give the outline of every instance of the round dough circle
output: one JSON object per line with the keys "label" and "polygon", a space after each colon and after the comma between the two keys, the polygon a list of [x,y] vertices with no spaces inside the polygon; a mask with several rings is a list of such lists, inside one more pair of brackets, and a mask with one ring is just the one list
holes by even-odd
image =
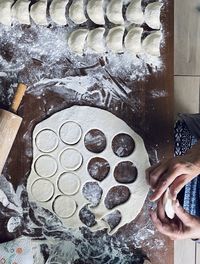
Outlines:
{"label": "round dough circle", "polygon": [[53,204],[53,209],[54,211],[59,217],[64,218],[70,218],[76,211],[77,207],[76,203],[73,199],[68,197],[69,196],[61,196],[63,195],[56,197]]}
{"label": "round dough circle", "polygon": [[64,194],[69,195],[73,195],[77,193],[79,191],[80,187],[80,181],[79,177],[76,174],[69,172],[68,173],[64,173],[59,177],[58,182],[58,187],[60,191]]}
{"label": "round dough circle", "polygon": [[53,151],[58,145],[58,138],[55,132],[49,129],[47,129],[40,131],[37,135],[35,141],[36,145],[39,150],[43,152],[48,152],[46,153]]}
{"label": "round dough circle", "polygon": [[42,202],[46,202],[50,200],[54,194],[54,186],[49,180],[45,179],[38,179],[32,184],[31,188],[32,194],[35,198],[37,201]]}
{"label": "round dough circle", "polygon": [[68,148],[63,151],[60,156],[60,162],[63,168],[67,170],[71,170],[75,171],[75,170],[79,169],[82,164],[83,160],[83,158],[81,154],[78,150],[72,148]]}
{"label": "round dough circle", "polygon": [[67,122],[61,126],[59,134],[62,141],[67,144],[72,145],[76,144],[80,139],[82,135],[82,131],[80,126],[76,123],[72,121],[68,121],[70,122]]}
{"label": "round dough circle", "polygon": [[35,165],[34,165],[36,173],[40,176],[43,177],[49,177],[53,176],[56,172],[58,167],[57,164],[56,160],[52,157],[48,155],[42,155],[35,161]]}

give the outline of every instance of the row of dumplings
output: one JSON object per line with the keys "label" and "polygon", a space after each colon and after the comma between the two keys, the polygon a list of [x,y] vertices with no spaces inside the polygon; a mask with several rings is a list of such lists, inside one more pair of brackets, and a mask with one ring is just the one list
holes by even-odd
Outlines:
{"label": "row of dumplings", "polygon": [[96,28],[92,30],[89,30],[82,28],[76,30],[71,32],[68,39],[68,46],[72,51],[81,55],[88,49],[94,52],[99,53],[103,53],[107,51],[110,51],[114,53],[122,53],[126,51],[132,54],[138,55],[142,53],[145,53],[149,55],[159,57],[160,55],[160,47],[162,35],[160,30],[154,32],[150,34],[143,39],[143,28],[139,27],[133,27],[126,33],[124,26],[118,26],[111,28],[107,33],[104,27],[100,27]]}
{"label": "row of dumplings", "polygon": [[[129,3],[126,7],[125,20],[123,14],[123,0],[111,0],[107,2],[107,0],[89,0],[86,7],[83,0],[74,0],[69,4],[69,0],[52,0],[49,9],[50,18],[55,23],[59,25],[67,25],[67,17],[76,24],[81,24],[85,22],[89,19],[98,25],[104,25],[107,18],[112,23],[118,25],[123,25],[125,22],[130,24],[134,23],[140,25],[145,22],[151,29],[160,29],[160,11],[163,3],[158,2],[154,2],[147,5],[144,12],[142,8],[141,0],[129,0]],[[26,24],[31,25],[30,16],[37,25],[48,25],[47,12],[47,0],[40,0],[31,5],[30,0],[17,0],[16,2],[13,0],[0,0],[0,23],[7,25],[11,25],[13,18],[22,24]]]}

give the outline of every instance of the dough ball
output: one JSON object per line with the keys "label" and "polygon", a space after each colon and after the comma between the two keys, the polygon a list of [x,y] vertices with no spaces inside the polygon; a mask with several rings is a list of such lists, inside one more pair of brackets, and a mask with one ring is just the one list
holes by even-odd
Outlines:
{"label": "dough ball", "polygon": [[36,24],[41,25],[48,25],[46,13],[47,11],[47,1],[45,0],[41,0],[35,3],[31,6],[30,13],[31,17]]}
{"label": "dough ball", "polygon": [[30,20],[29,9],[30,1],[26,0],[18,0],[12,7],[12,17],[18,21],[19,23],[24,24],[30,25]]}
{"label": "dough ball", "polygon": [[143,48],[144,51],[148,54],[152,56],[154,56],[159,57],[160,55],[160,47],[161,39],[161,35],[160,31],[153,33],[147,36],[144,40],[142,44]]}
{"label": "dough ball", "polygon": [[1,23],[5,25],[9,25],[10,27],[11,23],[11,6],[13,3],[13,1],[9,0],[0,0],[0,23]]}
{"label": "dough ball", "polygon": [[171,196],[169,188],[168,188],[165,193],[163,200],[163,204],[165,212],[168,218],[173,219],[175,217],[175,213],[173,207],[173,203],[172,196]]}
{"label": "dough ball", "polygon": [[127,20],[131,22],[131,23],[140,24],[140,25],[143,24],[144,20],[144,15],[142,10],[141,1],[142,0],[132,0],[128,6],[126,12],[126,16]]}
{"label": "dough ball", "polygon": [[76,24],[81,24],[87,21],[87,19],[85,15],[84,8],[84,4],[83,0],[74,0],[71,5],[69,9],[69,18]]}
{"label": "dough ball", "polygon": [[142,34],[144,29],[137,27],[130,29],[127,34],[125,38],[125,42],[124,43],[126,50],[132,53],[136,54],[140,53],[142,49],[141,40]]}
{"label": "dough ball", "polygon": [[95,24],[100,25],[104,25],[105,23],[104,15],[103,2],[102,0],[91,0],[88,2],[87,9],[87,13],[89,17]]}
{"label": "dough ball", "polygon": [[89,31],[87,39],[87,44],[89,48],[96,52],[101,53],[105,52],[105,44],[104,37],[105,29],[100,27],[101,28],[92,29],[94,30]]}
{"label": "dough ball", "polygon": [[124,51],[123,44],[124,28],[125,27],[119,26],[117,27],[115,27],[109,30],[108,34],[106,38],[106,42],[108,49],[115,53],[120,53]]}
{"label": "dough ball", "polygon": [[67,5],[69,0],[53,0],[50,6],[50,8],[49,10],[51,19],[57,24],[60,25],[65,25],[67,24],[66,15],[65,17],[66,5]]}
{"label": "dough ball", "polygon": [[162,5],[163,4],[159,2],[156,2],[148,4],[145,10],[145,21],[148,26],[153,29],[160,29],[160,12]]}
{"label": "dough ball", "polygon": [[88,34],[88,30],[86,29],[80,29],[73,31],[70,35],[68,41],[69,48],[74,52],[79,54],[82,55],[84,50],[86,38]]}
{"label": "dough ball", "polygon": [[106,14],[109,21],[115,24],[121,25],[119,24],[124,24],[124,19],[122,14],[123,2],[122,0],[111,0],[108,5],[107,7]]}

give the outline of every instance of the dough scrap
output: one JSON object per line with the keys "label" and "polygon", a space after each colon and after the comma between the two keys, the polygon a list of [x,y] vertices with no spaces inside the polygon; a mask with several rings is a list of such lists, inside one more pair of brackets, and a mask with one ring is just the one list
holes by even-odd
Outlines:
{"label": "dough scrap", "polygon": [[12,17],[18,21],[19,23],[24,24],[30,25],[30,18],[29,9],[30,1],[26,0],[18,0],[12,7]]}
{"label": "dough scrap", "polygon": [[86,39],[88,34],[88,30],[86,29],[78,29],[74,31],[70,34],[68,41],[68,44],[70,48],[72,51],[81,55],[82,55],[84,50],[85,44]]}
{"label": "dough scrap", "polygon": [[165,193],[164,195],[163,202],[164,209],[168,218],[173,219],[175,216],[175,212],[173,208],[173,200],[171,195],[170,192],[169,188],[168,188]]}
{"label": "dough scrap", "polygon": [[103,2],[102,0],[90,0],[87,5],[87,13],[89,17],[95,24],[100,25],[104,25],[105,23],[104,15]]}
{"label": "dough scrap", "polygon": [[107,8],[106,13],[108,20],[114,24],[115,24],[119,25],[124,24],[124,19],[122,14],[123,2],[122,0],[111,0],[108,5]]}
{"label": "dough scrap", "polygon": [[69,18],[76,24],[81,24],[87,21],[87,19],[84,12],[84,4],[83,0],[74,0],[71,5],[69,9]]}
{"label": "dough scrap", "polygon": [[105,29],[101,27],[94,29],[90,31],[89,31],[87,39],[87,46],[91,49],[96,52],[101,53],[105,52],[105,44],[104,37]]}
{"label": "dough scrap", "polygon": [[163,4],[159,2],[156,2],[148,4],[145,10],[145,21],[148,26],[153,29],[160,29],[161,24],[160,21],[160,13],[162,5]]}
{"label": "dough scrap", "polygon": [[44,26],[48,25],[46,11],[47,13],[47,1],[45,0],[41,0],[37,2],[32,5],[30,11],[30,15],[34,22],[39,25],[46,25]]}
{"label": "dough scrap", "polygon": [[116,53],[120,53],[124,51],[123,44],[123,40],[124,32],[125,30],[123,26],[117,26],[119,27],[115,27],[109,30],[108,34],[106,38],[106,42],[107,46],[112,52]]}
{"label": "dough scrap", "polygon": [[132,0],[128,6],[126,12],[126,19],[132,23],[139,24],[139,25],[143,24],[144,20],[144,15],[142,9],[141,0]]}
{"label": "dough scrap", "polygon": [[141,52],[142,50],[142,43],[141,38],[143,33],[143,29],[139,27],[135,27],[135,28],[130,29],[127,34],[125,38],[124,44],[126,49],[126,50],[132,53],[137,54]]}
{"label": "dough scrap", "polygon": [[160,51],[161,37],[162,35],[160,31],[156,31],[158,32],[152,33],[145,38],[142,43],[143,49],[146,53],[152,56],[154,56],[159,57],[160,55]]}
{"label": "dough scrap", "polygon": [[51,19],[57,24],[60,25],[66,25],[67,23],[67,21],[65,13],[66,9],[66,5],[68,4],[69,0],[53,0],[51,3],[50,8],[49,10]]}
{"label": "dough scrap", "polygon": [[9,25],[10,27],[11,23],[11,7],[13,3],[13,1],[9,0],[0,0],[0,23],[4,24],[5,25]]}

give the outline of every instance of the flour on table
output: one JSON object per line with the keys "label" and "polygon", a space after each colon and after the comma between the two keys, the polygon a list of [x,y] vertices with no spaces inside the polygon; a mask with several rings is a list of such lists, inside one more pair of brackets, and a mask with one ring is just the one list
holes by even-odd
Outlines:
{"label": "flour on table", "polygon": [[2,23],[2,24],[10,26],[11,24],[11,7],[14,1],[10,0],[0,0],[0,23]]}
{"label": "flour on table", "polygon": [[[148,187],[145,178],[145,170],[149,165],[149,159],[142,138],[138,135],[123,121],[107,111],[92,107],[82,106],[73,106],[55,114],[38,124],[35,128],[33,134],[33,161],[30,175],[28,176],[27,188],[30,200],[55,213],[65,226],[75,228],[86,226],[93,231],[107,228],[111,233],[115,233],[120,227],[132,221],[138,215],[145,201],[148,191]],[[55,149],[47,154],[42,151],[36,144],[36,139],[40,131],[53,131],[56,135],[59,143]],[[72,146],[62,140],[60,130],[63,124],[67,124],[69,121],[77,124],[81,127],[82,137]],[[137,169],[137,177],[134,171],[134,180],[126,179],[121,175],[123,179],[123,184],[118,182],[114,176],[114,172],[120,174],[121,162],[134,164],[135,169]],[[124,148],[120,156],[116,155],[112,147],[116,142],[116,148]],[[122,135],[132,140],[134,147],[128,147],[129,141],[123,141]],[[98,135],[103,135],[106,140],[106,144],[100,140]],[[87,134],[93,135],[92,140],[91,137],[86,137]],[[98,152],[94,149],[96,145]]]}
{"label": "flour on table", "polygon": [[142,23],[143,25],[144,19],[144,15],[142,9],[141,0],[132,0],[128,6],[126,12],[126,18],[129,22],[141,25]]}
{"label": "flour on table", "polygon": [[143,29],[139,27],[135,27],[131,29],[130,29],[127,34],[125,38],[124,44],[127,51],[131,52],[132,53],[136,54],[140,53],[142,49],[141,40],[143,32]]}
{"label": "flour on table", "polygon": [[65,25],[67,24],[66,15],[66,5],[68,4],[69,0],[53,0],[51,3],[50,8],[49,10],[51,19],[57,24],[60,25]]}
{"label": "flour on table", "polygon": [[81,24],[87,21],[87,19],[85,15],[84,8],[84,4],[83,0],[73,0],[73,1],[69,9],[69,18],[76,24]]}
{"label": "flour on table", "polygon": [[37,2],[32,5],[30,11],[30,15],[34,22],[39,25],[44,25],[44,26],[48,25],[47,18],[47,13],[46,15],[47,9],[47,0],[41,0]]}
{"label": "flour on table", "polygon": [[162,5],[163,4],[159,2],[156,2],[148,4],[145,10],[145,21],[148,26],[153,29],[160,29],[161,24],[160,21],[160,13]]}
{"label": "flour on table", "polygon": [[20,0],[16,1],[14,5],[12,7],[12,18],[13,18],[19,22],[19,23],[24,24],[30,25],[30,18],[29,9],[30,1],[26,0]]}
{"label": "flour on table", "polygon": [[81,54],[79,55],[83,54],[84,49],[85,45],[85,42],[88,34],[88,30],[86,29],[78,29],[74,31],[70,34],[68,41],[68,45],[71,50],[76,53]]}
{"label": "flour on table", "polygon": [[104,15],[103,0],[90,0],[87,5],[87,13],[89,17],[95,24],[100,25],[104,25],[105,23]]}
{"label": "flour on table", "polygon": [[101,53],[105,52],[105,38],[104,40],[105,29],[103,27],[99,27],[99,28],[94,29],[90,31],[89,32],[87,38],[87,46],[91,49],[96,52]]}
{"label": "flour on table", "polygon": [[124,19],[122,14],[123,2],[122,0],[111,0],[108,4],[106,11],[106,15],[109,21],[113,23],[114,24],[115,24],[119,25],[124,24]]}
{"label": "flour on table", "polygon": [[123,43],[123,39],[124,33],[125,30],[123,26],[117,26],[119,27],[115,27],[109,30],[108,34],[106,38],[106,42],[108,49],[115,53],[120,53],[124,51]]}
{"label": "flour on table", "polygon": [[156,31],[158,32],[152,33],[145,38],[142,43],[143,49],[146,54],[153,56],[159,57],[160,56],[160,52],[161,36],[162,36],[160,31]]}

